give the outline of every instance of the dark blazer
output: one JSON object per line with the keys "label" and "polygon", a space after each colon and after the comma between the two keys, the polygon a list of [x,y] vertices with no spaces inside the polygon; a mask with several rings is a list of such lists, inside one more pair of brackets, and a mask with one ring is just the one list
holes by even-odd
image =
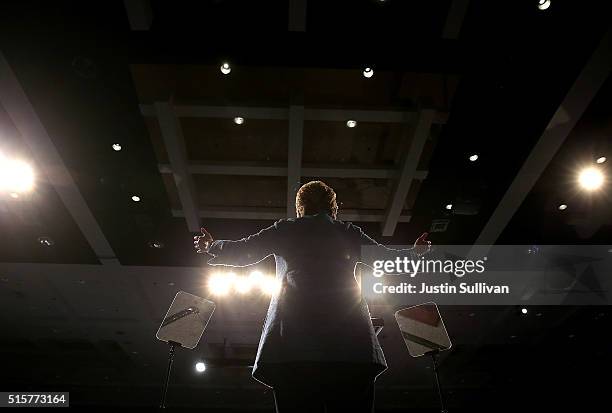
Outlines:
{"label": "dark blazer", "polygon": [[273,254],[276,261],[276,278],[282,283],[281,291],[272,297],[264,324],[252,376],[265,384],[274,385],[276,374],[282,367],[297,362],[347,363],[358,364],[370,369],[375,377],[387,368],[384,355],[373,328],[367,304],[363,298],[354,275],[355,266],[361,259],[361,246],[368,245],[388,251],[389,249],[370,238],[357,226],[334,219],[326,213],[295,218],[279,220],[271,226],[240,240],[215,240],[207,251],[214,256],[208,263],[212,265],[247,266],[258,262]]}

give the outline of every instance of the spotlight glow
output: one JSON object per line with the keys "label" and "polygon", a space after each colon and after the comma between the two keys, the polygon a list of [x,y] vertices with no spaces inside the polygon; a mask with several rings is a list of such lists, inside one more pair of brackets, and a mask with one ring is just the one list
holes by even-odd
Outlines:
{"label": "spotlight glow", "polygon": [[242,125],[244,122],[244,118],[242,117],[235,117],[234,119],[234,123],[238,125]]}
{"label": "spotlight glow", "polygon": [[267,295],[273,296],[279,292],[280,292],[281,287],[280,282],[277,281],[275,277],[270,276],[266,276],[262,281],[260,285],[261,291]]}
{"label": "spotlight glow", "polygon": [[32,168],[26,163],[20,160],[12,160],[6,158],[0,154],[0,191],[5,191],[14,193],[18,193],[31,191],[34,185],[34,174]]}
{"label": "spotlight glow", "polygon": [[249,275],[249,277],[251,284],[257,284],[261,282],[264,277],[263,273],[260,271],[255,270],[257,271],[252,271]]}
{"label": "spotlight glow", "polygon": [[478,161],[479,156],[476,154],[474,154],[470,156],[469,159],[470,161],[475,162],[477,159]]}
{"label": "spotlight glow", "polygon": [[139,196],[135,195],[134,195],[130,198],[135,202],[140,202],[141,198]]}
{"label": "spotlight glow", "polygon": [[362,73],[365,78],[371,78],[374,74],[374,72],[372,68],[368,67],[366,67],[363,71]]}
{"label": "spotlight glow", "polygon": [[603,157],[599,157],[596,161],[597,164],[602,164],[606,162],[607,158],[602,156]]}
{"label": "spotlight glow", "polygon": [[234,284],[234,288],[239,294],[244,294],[248,293],[251,289],[252,284],[251,283],[251,279],[248,277],[242,276],[234,279],[233,286]]}
{"label": "spotlight glow", "polygon": [[538,9],[541,10],[545,10],[549,8],[551,4],[551,0],[539,0],[538,3]]}
{"label": "spotlight glow", "polygon": [[112,146],[113,150],[116,151],[120,151],[122,150],[122,146],[118,143],[114,143]]}
{"label": "spotlight glow", "polygon": [[567,205],[565,204],[560,204],[558,207],[559,210],[563,210],[567,209]]}
{"label": "spotlight glow", "polygon": [[527,308],[522,308],[521,311],[522,314],[527,314],[528,312]]}
{"label": "spotlight glow", "polygon": [[215,273],[210,276],[208,280],[208,288],[211,294],[220,296],[225,295],[229,293],[231,289],[234,276],[234,273],[223,274],[219,273]]}
{"label": "spotlight glow", "polygon": [[346,126],[350,128],[353,128],[357,126],[357,122],[354,120],[349,120],[346,122]]}
{"label": "spotlight glow", "polygon": [[230,64],[226,62],[224,62],[220,67],[220,71],[225,75],[229,74],[231,71],[232,70]]}
{"label": "spotlight glow", "polygon": [[205,363],[201,362],[197,362],[195,366],[196,371],[200,373],[204,372],[206,370],[206,366]]}
{"label": "spotlight glow", "polygon": [[580,171],[578,178],[578,182],[580,186],[584,189],[588,191],[594,191],[598,189],[603,185],[604,181],[604,176],[602,172],[598,169],[594,167],[588,167]]}
{"label": "spotlight glow", "polygon": [[452,204],[447,204],[445,207],[445,209],[450,210],[452,210],[453,206]]}

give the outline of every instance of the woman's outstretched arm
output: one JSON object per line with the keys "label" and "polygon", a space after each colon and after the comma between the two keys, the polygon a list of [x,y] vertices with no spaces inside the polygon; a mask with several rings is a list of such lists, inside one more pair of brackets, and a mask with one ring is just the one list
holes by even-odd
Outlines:
{"label": "woman's outstretched arm", "polygon": [[213,256],[207,263],[211,265],[242,266],[246,266],[254,264],[273,254],[276,246],[278,246],[281,231],[280,229],[283,220],[279,220],[269,227],[247,237],[237,240],[214,240],[210,233],[203,228],[201,229],[203,235],[194,237],[194,247],[198,253],[207,253]]}

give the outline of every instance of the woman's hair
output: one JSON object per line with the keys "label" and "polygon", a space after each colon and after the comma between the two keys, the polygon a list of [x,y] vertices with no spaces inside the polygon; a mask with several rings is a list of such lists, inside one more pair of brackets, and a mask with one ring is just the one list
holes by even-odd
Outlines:
{"label": "woman's hair", "polygon": [[298,217],[317,214],[323,212],[329,214],[335,218],[338,210],[336,199],[336,194],[334,190],[323,182],[318,180],[316,181],[311,181],[301,186],[296,195],[296,210]]}

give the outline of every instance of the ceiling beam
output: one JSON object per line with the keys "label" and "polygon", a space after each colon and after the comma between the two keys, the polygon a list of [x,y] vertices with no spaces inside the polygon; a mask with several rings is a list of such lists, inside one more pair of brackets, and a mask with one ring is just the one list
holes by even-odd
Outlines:
{"label": "ceiling beam", "polygon": [[190,232],[200,232],[200,220],[195,195],[195,191],[191,175],[188,168],[186,150],[184,144],[183,134],[180,122],[174,112],[174,108],[167,102],[155,102],[155,107],[161,133],[167,152],[182,208],[185,212],[184,216]]}
{"label": "ceiling beam", "polygon": [[296,32],[302,32],[306,31],[307,9],[307,0],[289,0],[288,30]]}
{"label": "ceiling beam", "polygon": [[23,140],[28,146],[34,158],[36,167],[40,172],[44,173],[101,263],[108,265],[119,265],[118,259],[83,197],[61,157],[13,71],[2,53],[0,53],[0,101]]}
{"label": "ceiling beam", "polygon": [[[494,244],[521,205],[528,194],[536,184],[539,178],[574,127],[598,91],[612,71],[612,29],[610,29],[603,38],[575,81],[558,108],[541,136],[506,192],[477,239],[475,245],[489,246]],[[478,255],[486,252],[478,250]]]}
{"label": "ceiling beam", "polygon": [[303,141],[304,115],[304,106],[292,105],[289,110],[288,152],[287,185],[287,217],[296,217],[295,202],[295,197],[300,185],[302,157]]}
{"label": "ceiling beam", "polygon": [[[289,120],[289,108],[276,107],[219,106],[191,105],[174,105],[176,117],[228,118],[232,119],[238,115],[247,119],[278,120]],[[417,113],[409,110],[361,110],[339,109],[326,109],[304,108],[304,121],[337,121],[342,122],[351,119],[361,122],[392,123],[410,123],[415,120]],[[141,113],[144,117],[156,117],[154,105],[146,104],[139,104]],[[439,124],[446,124],[448,117],[448,112],[436,112],[432,123]]]}
{"label": "ceiling beam", "polygon": [[[275,208],[267,207],[263,208],[253,207],[220,207],[216,208],[208,208],[199,212],[201,218],[218,219],[260,220],[277,220],[287,218],[286,212],[284,208]],[[385,218],[384,213],[373,210],[354,210],[346,209],[339,212],[338,219],[346,221],[363,222],[383,222]],[[402,215],[398,218],[398,222],[406,223],[410,221],[411,215]],[[184,212],[181,210],[172,210],[173,217],[184,217]]]}
{"label": "ceiling beam", "polygon": [[[223,164],[210,164],[192,163],[187,166],[191,174],[216,175],[245,176],[287,176],[288,167],[276,166],[256,165],[237,162]],[[397,169],[389,168],[370,168],[348,167],[342,168],[311,165],[305,164],[301,169],[301,176],[327,178],[331,177],[338,178],[359,178],[382,179],[389,179],[396,178],[399,173]],[[172,167],[168,164],[158,164],[159,172],[167,174],[172,173]],[[428,176],[428,171],[424,170],[417,170],[414,179],[419,180],[423,180]]]}
{"label": "ceiling beam", "polygon": [[417,167],[427,140],[429,138],[431,126],[433,122],[435,114],[435,110],[431,109],[421,109],[418,113],[416,122],[412,130],[410,148],[400,167],[400,172],[383,223],[382,230],[383,236],[389,236],[393,235],[408,193],[411,184],[415,179],[417,171]]}
{"label": "ceiling beam", "polygon": [[442,38],[456,40],[459,36],[460,31],[469,5],[469,0],[452,0],[447,16],[443,30]]}
{"label": "ceiling beam", "polygon": [[153,12],[151,7],[150,0],[124,0],[124,4],[130,25],[131,30],[136,31],[146,31],[150,29],[153,19]]}

